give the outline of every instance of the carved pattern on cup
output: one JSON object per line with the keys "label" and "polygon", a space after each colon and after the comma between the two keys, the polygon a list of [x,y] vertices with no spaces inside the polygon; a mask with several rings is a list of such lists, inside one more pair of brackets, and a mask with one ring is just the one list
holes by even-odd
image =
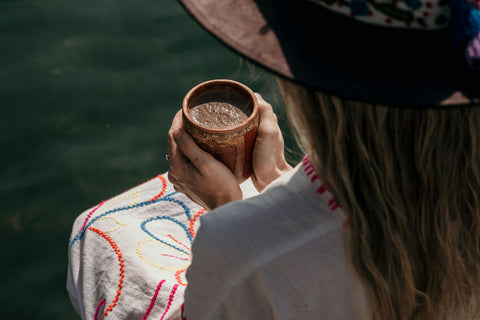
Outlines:
{"label": "carved pattern on cup", "polygon": [[224,140],[235,139],[243,137],[245,133],[253,129],[259,125],[259,115],[257,114],[253,121],[247,126],[231,132],[210,132],[204,131],[195,126],[189,121],[184,118],[183,121],[183,127],[192,137],[198,144],[208,141],[220,141]]}
{"label": "carved pattern on cup", "polygon": [[238,152],[236,144],[224,143],[219,143],[215,140],[207,140],[203,143],[199,143],[200,147],[208,152],[213,156],[227,165],[232,172],[234,171],[237,166],[237,156]]}

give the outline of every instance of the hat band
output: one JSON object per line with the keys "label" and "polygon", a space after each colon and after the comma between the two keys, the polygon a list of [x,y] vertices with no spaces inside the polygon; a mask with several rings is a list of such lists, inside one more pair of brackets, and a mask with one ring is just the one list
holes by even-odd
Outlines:
{"label": "hat band", "polygon": [[429,29],[433,30],[446,28],[448,25],[450,10],[445,0],[431,0],[427,1],[419,0],[326,0],[310,0],[316,3],[331,10],[351,17],[362,22],[381,26],[390,27],[420,29]]}

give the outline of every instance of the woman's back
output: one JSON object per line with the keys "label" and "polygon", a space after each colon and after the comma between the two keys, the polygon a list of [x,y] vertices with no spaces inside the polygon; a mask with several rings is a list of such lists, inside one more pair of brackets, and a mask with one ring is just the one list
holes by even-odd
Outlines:
{"label": "woman's back", "polygon": [[343,214],[316,174],[306,157],[302,164],[270,185],[266,191],[259,196],[224,206],[211,213],[202,217],[200,229],[192,248],[195,258],[187,273],[188,286],[186,290],[185,313],[188,319],[368,319],[366,295],[360,282],[347,262],[344,244],[344,231],[349,228],[344,222]]}

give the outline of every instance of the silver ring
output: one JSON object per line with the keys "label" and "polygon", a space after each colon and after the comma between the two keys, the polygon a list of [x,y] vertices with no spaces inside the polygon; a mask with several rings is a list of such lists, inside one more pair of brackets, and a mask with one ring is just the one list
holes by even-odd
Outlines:
{"label": "silver ring", "polygon": [[167,162],[168,161],[169,161],[171,157],[171,155],[167,153],[165,156]]}

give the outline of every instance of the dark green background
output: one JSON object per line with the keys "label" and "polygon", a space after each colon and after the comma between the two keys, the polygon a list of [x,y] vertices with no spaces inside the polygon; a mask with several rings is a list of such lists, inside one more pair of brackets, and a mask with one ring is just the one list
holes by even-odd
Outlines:
{"label": "dark green background", "polygon": [[[0,318],[8,319],[77,319],[65,291],[68,240],[72,223],[77,215],[101,201],[167,170],[165,158],[166,136],[172,117],[179,108],[183,97],[190,88],[200,82],[215,78],[230,78],[244,82],[271,102],[279,113],[285,131],[283,107],[273,77],[231,52],[205,31],[173,0],[95,0],[17,0],[2,0],[0,4],[0,257]],[[287,135],[287,145],[292,146],[291,138]],[[292,162],[298,159],[298,155],[290,158]]]}

